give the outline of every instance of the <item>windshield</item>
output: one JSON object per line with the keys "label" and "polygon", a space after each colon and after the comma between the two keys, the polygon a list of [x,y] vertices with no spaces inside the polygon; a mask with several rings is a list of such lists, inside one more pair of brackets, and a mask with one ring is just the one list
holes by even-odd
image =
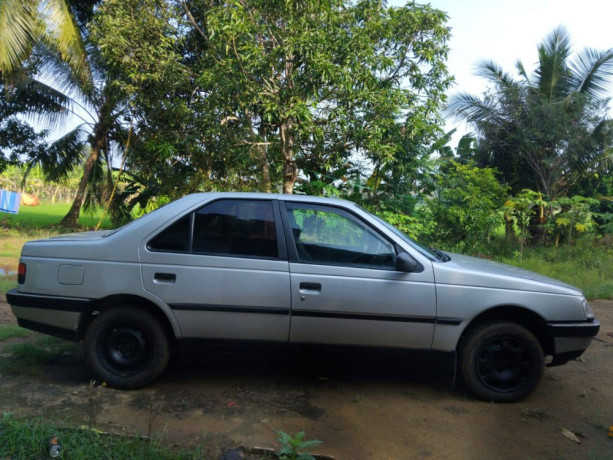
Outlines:
{"label": "windshield", "polygon": [[423,255],[434,261],[445,261],[450,260],[449,256],[445,254],[441,251],[436,250],[423,246],[400,230],[395,227],[379,217],[371,213],[367,213],[404,241],[411,245],[412,247]]}

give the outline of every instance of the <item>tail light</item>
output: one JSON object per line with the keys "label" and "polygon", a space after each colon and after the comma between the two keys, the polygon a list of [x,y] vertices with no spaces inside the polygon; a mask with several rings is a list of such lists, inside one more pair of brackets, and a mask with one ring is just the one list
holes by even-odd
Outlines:
{"label": "tail light", "polygon": [[18,284],[24,284],[26,276],[26,264],[24,263],[20,263],[18,267],[18,279],[17,277]]}

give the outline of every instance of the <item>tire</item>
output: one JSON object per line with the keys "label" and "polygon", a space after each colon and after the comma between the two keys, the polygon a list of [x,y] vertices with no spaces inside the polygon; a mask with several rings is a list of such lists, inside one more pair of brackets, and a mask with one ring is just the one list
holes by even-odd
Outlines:
{"label": "tire", "polygon": [[512,402],[520,400],[531,393],[539,383],[543,375],[544,369],[544,355],[541,345],[534,335],[524,327],[516,323],[505,321],[497,321],[480,324],[469,330],[462,340],[459,352],[459,371],[470,392],[479,399],[497,402]]}
{"label": "tire", "polygon": [[85,339],[87,361],[92,372],[96,378],[112,387],[123,389],[129,389],[138,388],[149,384],[159,377],[166,367],[169,359],[169,340],[160,322],[151,314],[142,309],[131,307],[117,307],[102,313],[93,320],[88,329]]}

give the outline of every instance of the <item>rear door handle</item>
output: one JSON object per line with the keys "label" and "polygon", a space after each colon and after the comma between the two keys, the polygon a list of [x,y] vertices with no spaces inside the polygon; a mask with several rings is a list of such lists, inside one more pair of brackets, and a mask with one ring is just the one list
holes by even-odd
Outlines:
{"label": "rear door handle", "polygon": [[174,283],[176,280],[176,274],[172,273],[155,273],[154,276],[154,281],[166,283]]}
{"label": "rear door handle", "polygon": [[305,282],[301,282],[299,286],[300,290],[315,291],[321,291],[321,284],[319,283]]}

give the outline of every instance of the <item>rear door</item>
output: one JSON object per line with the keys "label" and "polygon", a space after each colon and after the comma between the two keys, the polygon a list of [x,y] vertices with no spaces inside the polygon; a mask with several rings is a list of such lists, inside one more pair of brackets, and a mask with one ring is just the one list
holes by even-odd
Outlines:
{"label": "rear door", "polygon": [[290,300],[288,263],[277,200],[247,199],[219,199],[183,216],[170,225],[145,239],[140,248],[143,283],[145,288],[170,306],[174,312],[184,337],[284,341],[288,341]]}
{"label": "rear door", "polygon": [[436,312],[436,300],[432,264],[424,264],[415,272],[409,273],[396,270],[397,249],[391,240],[357,215],[346,209],[333,206],[286,201],[282,209],[290,258],[290,271],[292,302],[291,342],[338,344],[427,349],[431,348]]}

